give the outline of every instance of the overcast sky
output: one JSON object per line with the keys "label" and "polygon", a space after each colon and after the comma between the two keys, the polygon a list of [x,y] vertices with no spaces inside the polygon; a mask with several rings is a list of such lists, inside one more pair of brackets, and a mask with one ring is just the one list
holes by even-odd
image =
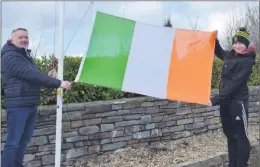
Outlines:
{"label": "overcast sky", "polygon": [[[189,19],[193,25],[195,18],[199,17],[198,28],[202,30],[218,30],[220,35],[223,35],[225,23],[232,10],[243,10],[245,7],[245,1],[230,2],[226,1],[214,1],[202,2],[197,1],[191,2],[186,1],[178,2],[164,2],[160,1],[142,2],[141,1],[131,2],[124,1],[104,2],[95,1],[81,25],[69,47],[66,53],[68,55],[82,55],[86,47],[86,39],[89,34],[91,29],[89,27],[92,16],[93,7],[97,10],[111,14],[132,19],[138,21],[155,25],[162,26],[166,18],[170,16],[174,28],[180,28],[191,29]],[[55,2],[20,2],[2,2],[3,30],[3,34],[2,38],[3,44],[10,36],[11,30],[18,27],[23,27],[29,29],[30,41],[30,49],[35,50],[42,36],[42,41],[38,51],[39,54],[48,54],[54,52],[55,11]],[[65,23],[64,27],[65,35],[65,49],[84,14],[91,2],[73,2],[65,2]],[[247,2],[252,5],[258,5],[258,1],[254,2]]]}

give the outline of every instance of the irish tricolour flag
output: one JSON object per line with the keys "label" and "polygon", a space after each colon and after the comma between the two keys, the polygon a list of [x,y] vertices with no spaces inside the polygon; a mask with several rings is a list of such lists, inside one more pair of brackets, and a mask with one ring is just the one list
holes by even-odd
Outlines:
{"label": "irish tricolour flag", "polygon": [[81,82],[111,88],[128,92],[136,93],[158,98],[188,102],[202,104],[208,104],[210,96],[212,69],[215,41],[216,36],[215,32],[206,32],[176,29],[146,24],[139,22],[106,14],[98,11],[95,16],[94,24],[87,51],[82,60],[75,82]]}

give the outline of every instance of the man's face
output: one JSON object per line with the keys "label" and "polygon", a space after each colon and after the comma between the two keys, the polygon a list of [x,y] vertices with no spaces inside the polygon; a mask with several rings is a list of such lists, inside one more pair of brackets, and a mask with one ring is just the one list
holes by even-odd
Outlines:
{"label": "man's face", "polygon": [[20,48],[23,48],[28,49],[29,41],[28,32],[23,30],[19,30],[17,31],[13,34],[13,35],[11,40],[13,44]]}

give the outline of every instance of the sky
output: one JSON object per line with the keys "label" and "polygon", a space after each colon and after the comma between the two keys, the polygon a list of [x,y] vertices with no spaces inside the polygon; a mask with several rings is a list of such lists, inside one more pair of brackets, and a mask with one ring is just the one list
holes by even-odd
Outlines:
{"label": "sky", "polygon": [[[233,10],[244,10],[246,1],[193,1],[168,1],[170,2],[164,1],[137,1],[133,2],[121,1],[107,2],[103,1],[94,1],[94,4],[90,6],[87,15],[83,17],[90,4],[90,1],[71,1],[65,3],[64,30],[64,49],[68,48],[65,53],[66,55],[73,56],[82,56],[86,50],[88,41],[86,41],[91,33],[91,22],[93,18],[93,11],[97,10],[103,12],[145,23],[159,26],[163,26],[165,19],[170,18],[174,28],[192,29],[194,25],[196,18],[198,18],[198,30],[209,31],[218,30],[220,38],[224,35],[225,29],[225,24]],[[6,2],[2,2],[2,36],[2,43],[5,43],[10,36],[12,29],[20,27],[27,28],[29,32],[30,43],[29,47],[34,53],[37,49],[37,55],[49,54],[56,53],[58,40],[57,36],[58,8],[55,4],[57,2],[32,2],[34,1],[24,2],[19,1],[13,2]],[[258,5],[257,1],[253,2],[246,2],[251,5]],[[76,31],[76,27],[81,23],[80,28]],[[76,33],[73,39],[72,38],[75,31]],[[56,7],[56,16],[55,13],[55,5]],[[71,43],[69,44],[70,39]]]}

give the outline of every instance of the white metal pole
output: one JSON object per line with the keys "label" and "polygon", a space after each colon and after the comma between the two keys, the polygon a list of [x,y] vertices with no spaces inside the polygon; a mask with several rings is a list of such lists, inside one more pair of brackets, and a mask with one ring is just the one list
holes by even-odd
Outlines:
{"label": "white metal pole", "polygon": [[[56,126],[56,138],[55,147],[56,145],[55,152],[55,167],[60,167],[61,161],[61,155],[62,131],[62,115],[63,93],[63,89],[61,88],[60,87],[57,91],[57,107]],[[59,3],[58,24],[58,46],[57,50],[58,62],[58,79],[63,80],[63,73],[64,45],[64,3],[66,2],[62,1],[57,2]]]}

